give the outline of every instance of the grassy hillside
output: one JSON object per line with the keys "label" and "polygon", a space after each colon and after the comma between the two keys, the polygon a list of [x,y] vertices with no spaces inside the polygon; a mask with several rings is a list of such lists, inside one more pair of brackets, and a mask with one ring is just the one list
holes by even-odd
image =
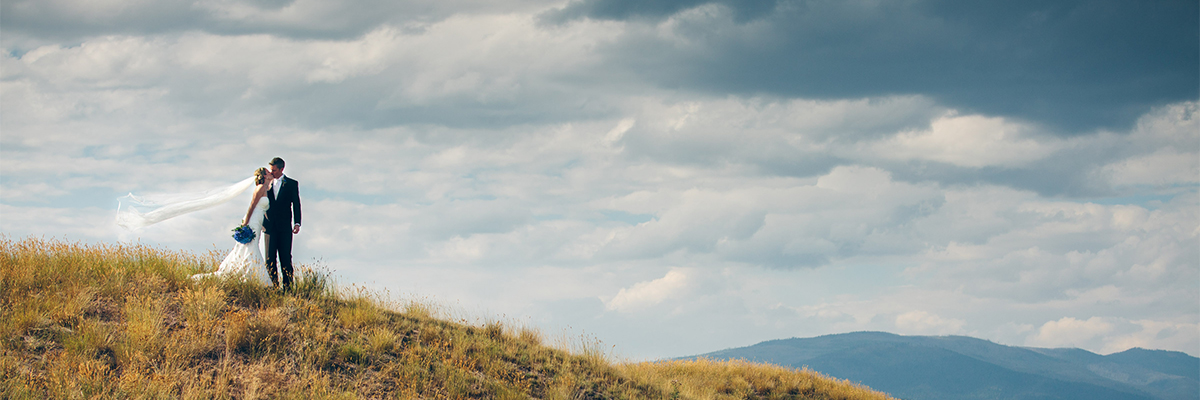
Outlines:
{"label": "grassy hillside", "polygon": [[234,281],[190,282],[188,275],[214,270],[221,254],[198,255],[133,245],[90,245],[33,239],[15,241],[0,236],[0,398],[393,398],[448,399],[471,398],[510,399],[889,399],[886,395],[807,371],[744,362],[686,361],[617,364],[591,345],[573,352],[543,345],[540,332],[495,323],[471,324],[438,319],[429,305],[417,303],[388,307],[369,293],[334,291],[324,275],[306,270],[292,295]]}

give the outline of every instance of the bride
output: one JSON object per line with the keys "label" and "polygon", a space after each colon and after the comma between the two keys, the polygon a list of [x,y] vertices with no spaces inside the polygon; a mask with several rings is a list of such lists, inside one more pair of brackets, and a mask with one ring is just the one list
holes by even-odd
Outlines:
{"label": "bride", "polygon": [[259,244],[263,234],[263,222],[265,212],[269,206],[266,195],[274,179],[267,168],[260,168],[255,171],[254,182],[256,186],[245,217],[241,222],[241,226],[249,226],[254,234],[253,238],[248,244],[236,243],[231,251],[221,263],[215,272],[192,275],[193,281],[211,277],[238,277],[244,280],[270,286],[271,282],[267,274],[265,260],[260,249]]}
{"label": "bride", "polygon": [[[230,186],[202,193],[179,195],[168,195],[139,197],[130,194],[121,199],[123,203],[127,200],[131,204],[119,206],[116,221],[117,225],[131,231],[186,214],[210,208],[228,201],[236,197],[252,186],[255,188],[245,217],[241,222],[241,226],[249,226],[255,236],[248,244],[237,243],[214,272],[194,275],[190,278],[197,280],[212,277],[233,277],[270,286],[271,282],[266,270],[265,260],[260,249],[260,240],[263,235],[263,222],[265,213],[269,206],[269,202],[266,197],[274,179],[266,167],[256,169],[253,177]],[[134,204],[142,206],[157,207],[151,211],[143,213],[131,206]]]}

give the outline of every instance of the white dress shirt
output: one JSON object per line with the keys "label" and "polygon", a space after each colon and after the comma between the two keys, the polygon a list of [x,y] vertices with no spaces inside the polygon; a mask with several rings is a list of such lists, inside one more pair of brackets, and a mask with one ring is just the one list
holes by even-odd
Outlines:
{"label": "white dress shirt", "polygon": [[272,188],[272,193],[277,197],[279,193],[279,188],[281,185],[284,178],[284,175],[281,174],[281,176],[273,181]]}

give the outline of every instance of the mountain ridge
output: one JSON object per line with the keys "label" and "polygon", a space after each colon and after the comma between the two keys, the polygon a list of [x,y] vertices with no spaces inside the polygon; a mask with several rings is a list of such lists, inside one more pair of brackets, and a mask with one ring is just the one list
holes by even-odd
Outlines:
{"label": "mountain ridge", "polygon": [[[685,358],[742,359],[798,368],[807,367],[831,376],[860,383],[905,399],[1021,399],[1086,398],[1188,400],[1200,398],[1200,359],[1181,352],[1161,350],[1132,349],[1108,355],[1102,355],[1079,349],[1055,349],[1009,346],[967,336],[905,336],[885,332],[863,331],[806,338],[775,339],[744,347],[723,350]],[[921,375],[920,371],[943,371],[941,379],[936,375]]]}

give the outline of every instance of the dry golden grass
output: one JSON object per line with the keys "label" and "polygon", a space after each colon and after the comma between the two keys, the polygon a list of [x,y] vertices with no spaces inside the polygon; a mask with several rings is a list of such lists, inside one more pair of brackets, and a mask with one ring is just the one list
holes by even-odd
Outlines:
{"label": "dry golden grass", "polygon": [[888,399],[885,395],[809,372],[742,362],[687,361],[631,364],[614,363],[594,346],[583,345],[571,352],[543,345],[540,332],[489,322],[477,325],[436,319],[437,307],[414,301],[391,310],[369,292],[335,292],[324,274],[302,268],[302,277],[291,295],[234,280],[193,282],[187,276],[213,270],[223,254],[198,255],[136,245],[90,245],[32,238],[16,241],[0,235],[0,398],[26,399],[159,398],[209,399],[214,398],[454,399],[469,398],[506,399]]}
{"label": "dry golden grass", "polygon": [[650,383],[673,398],[722,400],[729,399],[887,399],[885,395],[865,387],[829,378],[810,370],[800,370],[739,360],[721,361],[699,359],[617,365],[617,369],[633,379]]}

